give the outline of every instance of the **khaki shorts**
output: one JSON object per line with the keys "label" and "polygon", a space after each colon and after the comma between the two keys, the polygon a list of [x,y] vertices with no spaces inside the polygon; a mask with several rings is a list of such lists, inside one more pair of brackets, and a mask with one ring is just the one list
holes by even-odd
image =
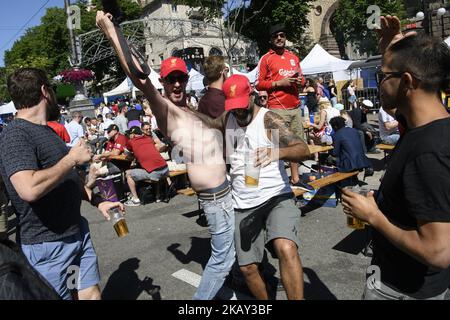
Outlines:
{"label": "khaki shorts", "polygon": [[300,213],[299,209],[295,206],[293,195],[289,193],[272,198],[261,205],[254,208],[242,210],[235,209],[235,243],[238,260],[238,264],[241,266],[262,262],[266,247],[275,259],[276,257],[272,244],[272,240],[279,238],[287,239],[292,241],[299,247],[300,242],[299,237]]}
{"label": "khaki shorts", "polygon": [[284,120],[286,124],[292,131],[296,136],[300,138],[304,137],[304,132],[301,114],[299,108],[294,108],[296,109],[271,109],[269,110],[281,116]]}

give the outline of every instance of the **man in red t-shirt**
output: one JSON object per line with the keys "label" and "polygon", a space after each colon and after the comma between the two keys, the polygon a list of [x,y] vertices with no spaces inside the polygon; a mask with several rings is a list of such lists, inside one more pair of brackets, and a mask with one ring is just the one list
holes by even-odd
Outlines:
{"label": "man in red t-shirt", "polygon": [[[105,150],[102,154],[94,156],[93,160],[96,162],[108,160],[112,157],[120,155],[124,153],[126,146],[128,142],[128,138],[124,135],[120,134],[118,126],[115,124],[111,124],[107,129],[108,139]],[[117,174],[121,172],[120,168],[108,161],[107,166],[108,170],[107,174],[110,175]]]}
{"label": "man in red t-shirt", "polygon": [[67,130],[64,125],[61,124],[56,121],[49,121],[47,122],[47,126],[48,126],[66,143],[70,143],[70,137]]}
{"label": "man in red t-shirt", "polygon": [[[296,55],[285,48],[286,40],[285,26],[282,24],[271,27],[270,32],[270,39],[271,49],[261,59],[258,65],[258,74],[256,82],[256,89],[259,91],[267,91],[269,96],[268,103],[268,108],[273,112],[281,116],[284,120],[286,124],[297,137],[303,137],[303,132],[302,121],[299,109],[299,86],[303,86],[305,82],[300,65],[300,60]],[[291,162],[291,184],[299,183],[298,164]]]}
{"label": "man in red t-shirt", "polygon": [[[166,161],[161,156],[155,146],[153,139],[148,136],[144,135],[139,127],[135,126],[130,129],[130,139],[127,145],[127,150],[133,153],[142,168],[132,169],[127,171],[126,174],[128,184],[132,197],[124,204],[128,206],[139,206],[140,202],[136,188],[136,182],[141,181],[148,180],[156,182],[169,176],[169,170]],[[160,200],[158,194],[156,199]]]}

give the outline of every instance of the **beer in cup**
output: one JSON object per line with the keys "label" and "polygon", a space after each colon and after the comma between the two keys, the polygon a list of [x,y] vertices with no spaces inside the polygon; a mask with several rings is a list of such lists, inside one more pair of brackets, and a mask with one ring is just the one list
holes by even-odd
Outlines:
{"label": "beer in cup", "polygon": [[120,209],[116,208],[110,211],[110,212],[113,216],[113,226],[118,236],[118,237],[122,238],[126,236],[129,232],[126,221],[122,214],[119,210]]}
{"label": "beer in cup", "polygon": [[256,151],[252,150],[249,150],[245,152],[245,183],[246,187],[254,188],[258,187],[261,166],[255,167],[255,165]]}
{"label": "beer in cup", "polygon": [[[349,215],[347,215],[347,226],[350,228],[360,230],[365,228],[365,223],[359,219]],[[366,196],[370,192],[370,188],[366,186],[352,186],[354,187],[349,187],[345,188],[355,193],[357,193]]]}

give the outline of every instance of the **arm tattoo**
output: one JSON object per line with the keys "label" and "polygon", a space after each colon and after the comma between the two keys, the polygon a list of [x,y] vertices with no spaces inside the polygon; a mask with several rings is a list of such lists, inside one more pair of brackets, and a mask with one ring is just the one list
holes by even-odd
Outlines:
{"label": "arm tattoo", "polygon": [[[266,112],[264,122],[266,130],[270,130],[271,133],[269,137],[274,144],[278,144],[282,148],[301,142],[303,142],[303,140],[295,134],[292,131],[286,124],[283,118],[277,114],[270,112]],[[278,138],[277,135],[275,129],[278,130]]]}

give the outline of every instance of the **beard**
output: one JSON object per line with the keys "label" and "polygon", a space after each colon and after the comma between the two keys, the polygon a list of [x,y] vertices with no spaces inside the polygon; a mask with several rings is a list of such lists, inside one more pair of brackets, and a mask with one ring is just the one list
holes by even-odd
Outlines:
{"label": "beard", "polygon": [[247,109],[243,110],[240,114],[235,114],[236,121],[240,127],[247,127],[251,122],[253,120],[253,116],[254,108],[253,106]]}
{"label": "beard", "polygon": [[50,97],[46,98],[47,102],[46,110],[47,112],[47,120],[50,121],[55,121],[59,119],[60,115],[60,110],[58,106],[56,96],[53,90],[49,90],[49,93]]}

